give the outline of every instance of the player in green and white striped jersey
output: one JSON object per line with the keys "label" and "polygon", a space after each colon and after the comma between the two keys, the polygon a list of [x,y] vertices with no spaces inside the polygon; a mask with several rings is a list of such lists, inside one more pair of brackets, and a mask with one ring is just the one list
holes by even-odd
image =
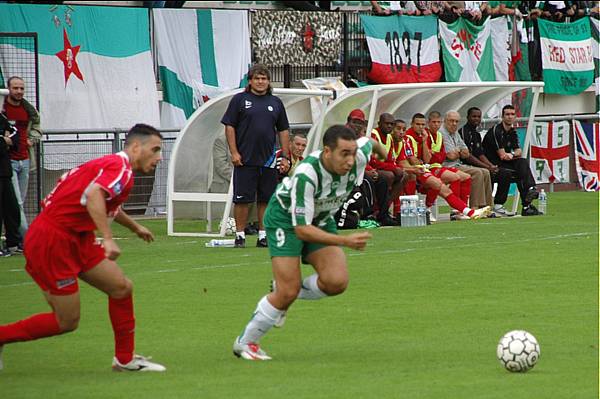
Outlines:
{"label": "player in green and white striped jersey", "polygon": [[[235,355],[250,360],[267,360],[271,358],[258,346],[259,339],[285,315],[288,308],[297,299],[317,299],[340,294],[345,291],[348,283],[348,275],[345,255],[341,246],[362,250],[371,236],[366,231],[347,235],[337,235],[336,225],[333,216],[357,184],[361,184],[366,166],[373,150],[383,159],[388,153],[382,145],[367,137],[357,139],[353,130],[337,124],[326,131],[323,138],[323,150],[313,152],[297,166],[291,178],[286,178],[277,188],[268,205],[264,218],[276,289],[261,299],[253,316],[240,336],[235,339],[233,350]],[[316,272],[302,281],[300,260],[313,266]]]}

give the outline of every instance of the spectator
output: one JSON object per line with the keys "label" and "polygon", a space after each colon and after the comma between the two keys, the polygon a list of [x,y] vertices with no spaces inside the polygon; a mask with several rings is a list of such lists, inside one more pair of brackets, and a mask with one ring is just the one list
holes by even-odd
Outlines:
{"label": "spectator", "polygon": [[467,112],[467,122],[458,132],[463,141],[466,145],[470,153],[469,157],[463,160],[466,164],[482,168],[486,168],[489,171],[492,183],[497,183],[496,195],[494,197],[494,202],[493,213],[499,216],[514,216],[503,206],[507,199],[511,181],[512,172],[504,168],[500,168],[492,163],[485,155],[482,146],[481,134],[478,130],[481,120],[482,113],[480,109],[476,107],[471,107]]}
{"label": "spectator", "polygon": [[281,1],[285,6],[293,9],[299,11],[331,11],[331,1]]}
{"label": "spectator", "polygon": [[384,16],[397,14],[400,15],[406,14],[407,15],[413,15],[416,10],[416,8],[413,1],[391,1],[387,2],[375,1],[370,1],[372,8],[372,13],[379,16]]}
{"label": "spectator", "polygon": [[415,5],[417,9],[415,15],[438,15],[445,12],[448,8],[449,10],[448,2],[444,1],[414,1]]}
{"label": "spectator", "polygon": [[372,156],[370,164],[376,170],[380,177],[386,180],[390,190],[390,201],[396,201],[402,191],[404,174],[401,167],[396,164],[394,155],[392,149],[392,145],[393,139],[391,134],[394,128],[395,120],[391,114],[387,113],[382,113],[379,118],[378,127],[372,130],[371,137],[384,146],[388,152],[387,160],[381,161]]}
{"label": "spectator", "polygon": [[[378,211],[376,217],[379,224],[383,226],[396,226],[397,224],[390,216],[388,211],[389,205],[389,186],[386,180],[381,178],[377,170],[367,163],[365,170],[365,175],[360,189],[364,192],[372,192],[374,197],[374,202],[377,206]],[[347,122],[346,126],[355,131],[357,138],[366,137],[366,119],[363,111],[359,109],[352,110],[347,118]]]}
{"label": "spectator", "polygon": [[9,148],[13,143],[11,134],[13,138],[17,135],[13,130],[4,115],[0,114],[0,231],[4,223],[6,234],[6,250],[0,244],[0,257],[11,256],[11,251],[7,248],[22,247],[22,238],[19,232],[20,220],[20,212],[17,199],[11,179],[13,172],[9,155]]}
{"label": "spectator", "polygon": [[289,125],[285,109],[281,100],[273,95],[270,83],[270,72],[264,65],[255,65],[248,72],[249,84],[244,92],[236,94],[230,102],[227,110],[221,121],[224,125],[233,165],[234,214],[237,229],[235,247],[245,247],[245,235],[244,228],[248,220],[249,204],[256,202],[259,224],[258,247],[267,247],[266,232],[263,225],[263,217],[267,204],[277,185],[277,175],[275,151],[276,137],[278,135],[282,151],[281,171],[287,171],[289,167]]}
{"label": "spectator", "polygon": [[446,159],[443,163],[443,167],[450,167],[455,168],[470,175],[471,179],[471,194],[469,200],[470,207],[475,209],[493,205],[491,180],[489,171],[486,169],[468,165],[462,162],[471,156],[469,150],[459,134],[457,134],[460,118],[460,114],[455,111],[448,111],[445,116],[444,123],[440,130],[443,136],[443,141],[446,151]]}
{"label": "spectator", "polygon": [[539,196],[536,188],[535,181],[530,169],[528,161],[522,157],[522,151],[520,147],[518,136],[513,126],[516,116],[515,107],[509,104],[504,106],[502,110],[502,122],[489,129],[483,140],[483,146],[486,157],[494,164],[503,168],[510,169],[517,180],[517,184],[521,198],[522,206],[522,216],[530,216],[539,215],[538,209],[531,202]]}
{"label": "spectator", "polygon": [[[14,136],[12,145],[9,152],[13,171],[12,180],[16,196],[19,203],[21,224],[20,229],[21,236],[25,236],[28,226],[24,211],[24,207],[25,199],[27,194],[30,168],[32,166],[30,161],[34,160],[34,144],[38,142],[41,137],[40,126],[40,118],[36,109],[24,98],[25,84],[23,78],[17,76],[13,76],[8,79],[7,83],[9,94],[5,99],[2,111],[10,123],[14,125],[18,133]],[[11,248],[11,251],[15,251],[22,252],[22,248]]]}

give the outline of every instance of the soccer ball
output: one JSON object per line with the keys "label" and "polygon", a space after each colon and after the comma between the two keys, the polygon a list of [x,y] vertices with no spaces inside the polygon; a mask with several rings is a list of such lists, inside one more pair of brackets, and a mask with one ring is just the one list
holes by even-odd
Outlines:
{"label": "soccer ball", "polygon": [[[236,223],[234,218],[233,217],[229,217],[226,221],[226,225],[225,232],[226,235],[234,235],[236,232]],[[222,224],[222,222],[220,222],[219,226],[219,230],[221,228]]]}
{"label": "soccer ball", "polygon": [[500,340],[497,347],[497,357],[503,367],[512,372],[525,372],[533,368],[538,361],[540,356],[540,347],[535,337],[526,331],[520,330],[516,330],[506,333]]}

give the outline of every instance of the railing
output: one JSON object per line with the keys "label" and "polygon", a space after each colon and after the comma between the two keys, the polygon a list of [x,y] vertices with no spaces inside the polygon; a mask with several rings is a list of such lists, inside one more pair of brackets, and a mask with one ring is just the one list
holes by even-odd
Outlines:
{"label": "railing", "polygon": [[[42,141],[37,145],[37,166],[30,171],[30,182],[24,207],[29,222],[40,212],[40,202],[52,189],[62,174],[86,161],[122,150],[126,131],[125,129],[102,130],[90,129],[80,130],[51,130],[45,131]],[[179,129],[158,129],[164,137],[162,153],[163,159],[155,171],[153,175],[135,175],[135,185],[124,207],[129,213],[155,215],[163,212],[166,206],[167,170],[172,148]]]}

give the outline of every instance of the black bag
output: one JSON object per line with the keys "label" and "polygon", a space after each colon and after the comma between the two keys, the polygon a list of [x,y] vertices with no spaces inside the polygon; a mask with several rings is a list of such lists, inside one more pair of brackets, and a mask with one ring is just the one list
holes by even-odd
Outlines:
{"label": "black bag", "polygon": [[336,224],[338,229],[356,229],[358,226],[365,203],[365,197],[363,194],[360,186],[356,186],[347,199],[340,208],[335,215]]}

